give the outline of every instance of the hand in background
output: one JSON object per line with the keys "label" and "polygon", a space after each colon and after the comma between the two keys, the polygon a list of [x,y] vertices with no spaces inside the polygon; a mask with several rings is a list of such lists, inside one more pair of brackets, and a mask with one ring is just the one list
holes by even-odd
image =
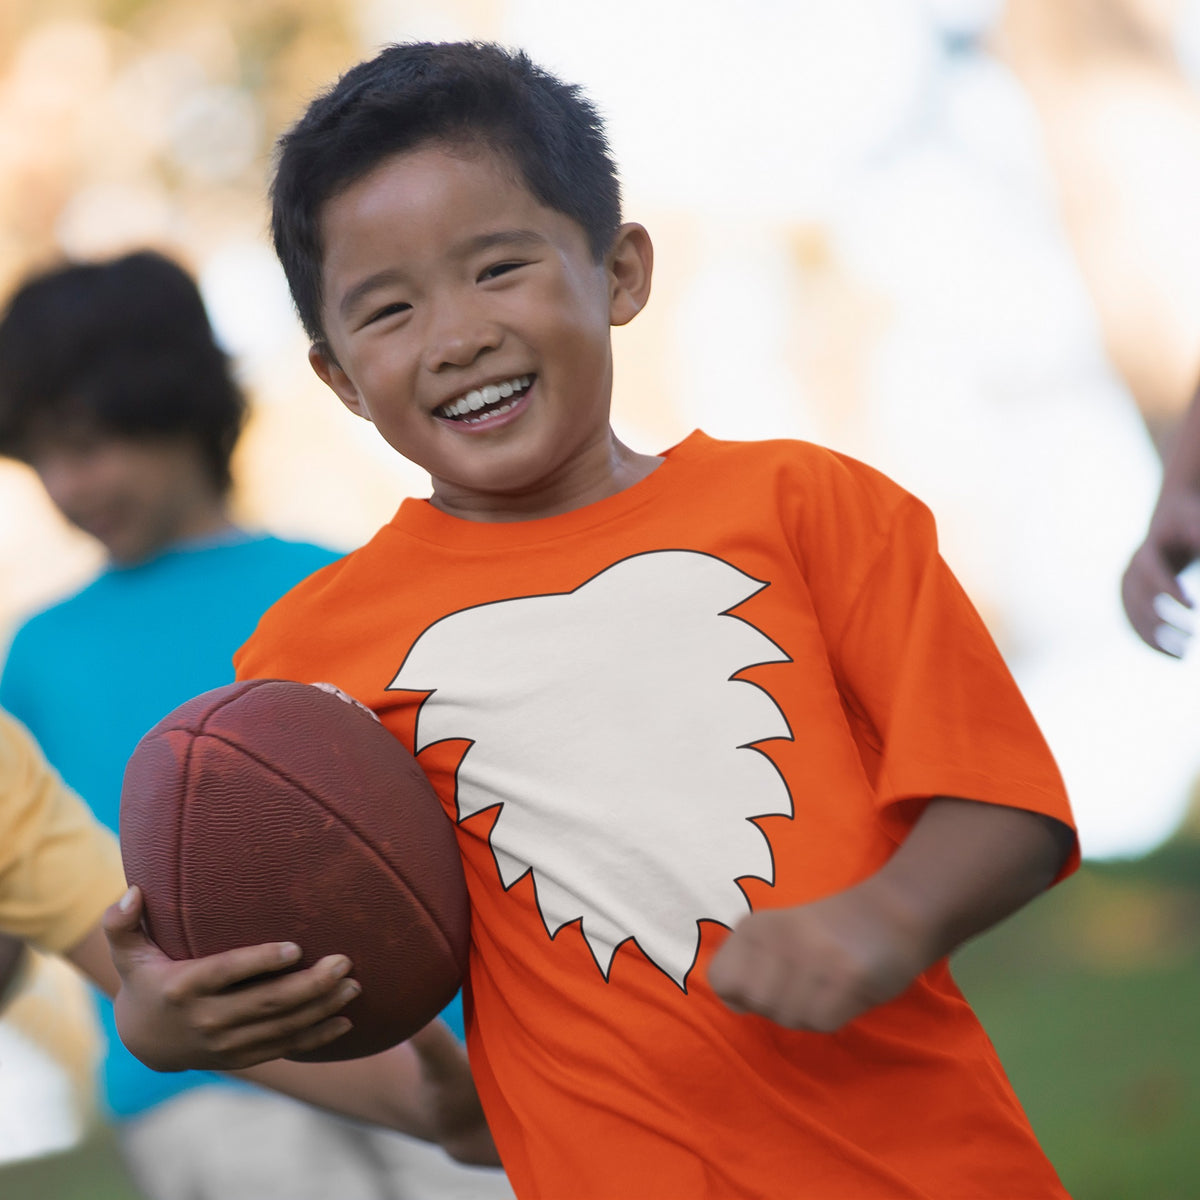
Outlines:
{"label": "hand in background", "polygon": [[350,969],[349,960],[339,956],[326,957],[306,970],[283,973],[299,959],[300,949],[286,943],[270,943],[188,961],[172,961],[141,930],[142,896],[135,887],[105,912],[104,928],[122,986],[114,1001],[117,1026],[123,1042],[140,1061],[159,1071],[239,1068],[323,1046],[351,1028],[349,1019],[335,1015],[357,992],[358,984],[345,978]]}
{"label": "hand in background", "polygon": [[1150,646],[1173,657],[1183,656],[1193,624],[1194,600],[1186,596],[1177,576],[1200,557],[1200,394],[1198,390],[1172,438],[1157,499],[1144,542],[1133,555],[1122,581],[1122,598],[1128,618],[1139,636]]}
{"label": "hand in background", "polygon": [[1174,657],[1182,657],[1193,628],[1194,601],[1180,584],[1178,576],[1191,563],[1200,558],[1200,492],[1188,490],[1164,490],[1153,515],[1144,541],[1132,557],[1122,580],[1122,600],[1130,622],[1142,640],[1154,648]]}

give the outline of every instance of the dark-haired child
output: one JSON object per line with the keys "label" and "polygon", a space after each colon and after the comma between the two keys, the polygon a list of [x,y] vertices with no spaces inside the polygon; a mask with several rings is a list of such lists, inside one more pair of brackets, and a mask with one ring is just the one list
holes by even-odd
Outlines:
{"label": "dark-haired child", "polygon": [[[273,192],[273,237],[312,343],[311,364],[340,400],[432,477],[430,500],[408,500],[369,544],[301,584],[268,613],[238,657],[238,674],[332,681],[367,704],[420,757],[456,824],[473,905],[467,1045],[492,1134],[519,1196],[533,1198],[1046,1198],[1066,1195],[1039,1147],[985,1035],[949,976],[946,955],[1066,874],[1077,860],[1069,810],[1053,760],[981,622],[938,555],[932,516],[919,502],[867,466],[804,442],[725,443],[697,433],[657,456],[621,444],[610,429],[611,327],[631,321],[649,298],[653,252],[646,229],[621,221],[617,182],[598,117],[579,91],[495,45],[394,45],[346,74],[282,140]],[[147,946],[116,919],[122,1034],[148,1063],[171,1061],[177,1048],[153,1026],[159,998],[129,956]]]}

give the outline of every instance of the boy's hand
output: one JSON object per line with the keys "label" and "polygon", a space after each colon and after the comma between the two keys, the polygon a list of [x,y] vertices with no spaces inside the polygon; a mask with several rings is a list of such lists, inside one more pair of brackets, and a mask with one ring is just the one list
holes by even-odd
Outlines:
{"label": "boy's hand", "polygon": [[893,856],[875,874],[849,889],[799,907],[754,912],[739,923],[709,964],[708,980],[718,995],[734,1010],[758,1013],[792,1029],[832,1032],[868,1010],[903,993],[921,972],[967,940],[995,924],[1048,887],[1077,850],[1074,832],[1065,824],[1036,812],[948,797],[933,797]]}
{"label": "boy's hand", "polygon": [[929,954],[911,925],[872,896],[870,887],[859,886],[804,906],[754,912],[740,922],[710,962],[707,978],[717,994],[734,1011],[756,1013],[791,1029],[832,1033],[868,1010],[902,993],[928,964]]}
{"label": "boy's hand", "polygon": [[351,1028],[347,1018],[334,1015],[357,993],[358,984],[346,978],[351,963],[342,956],[327,957],[309,968],[248,985],[245,981],[284,970],[299,958],[299,948],[286,943],[270,943],[188,961],[171,961],[141,930],[142,897],[139,889],[133,888],[106,912],[103,924],[122,986],[114,1001],[117,1026],[123,1042],[138,1059],[157,1071],[240,1068],[323,1046]]}

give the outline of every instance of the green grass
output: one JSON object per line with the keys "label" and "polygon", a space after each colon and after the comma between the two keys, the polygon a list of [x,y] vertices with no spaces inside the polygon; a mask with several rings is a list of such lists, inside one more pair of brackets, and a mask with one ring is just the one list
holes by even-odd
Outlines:
{"label": "green grass", "polygon": [[132,1185],[121,1161],[110,1130],[102,1127],[97,1129],[77,1148],[69,1152],[0,1167],[0,1195],[7,1200],[142,1200]]}
{"label": "green grass", "polygon": [[1046,1152],[1075,1200],[1194,1200],[1200,1193],[1200,1151],[1196,1150],[1200,1108],[1200,844],[1179,842],[1140,862],[1086,866],[1079,875],[958,955],[954,973],[987,1029]]}

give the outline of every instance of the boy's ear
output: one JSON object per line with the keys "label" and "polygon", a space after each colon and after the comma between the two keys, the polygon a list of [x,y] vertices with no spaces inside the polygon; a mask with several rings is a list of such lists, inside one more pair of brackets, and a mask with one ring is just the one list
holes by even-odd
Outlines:
{"label": "boy's ear", "polygon": [[354,384],[332,355],[327,344],[323,342],[314,342],[309,348],[308,359],[312,368],[317,375],[337,396],[352,413],[369,421],[371,417]]}
{"label": "boy's ear", "polygon": [[650,294],[653,265],[653,246],[648,232],[641,224],[627,223],[619,227],[607,260],[610,277],[610,323],[615,326],[624,325],[633,319],[645,305]]}

